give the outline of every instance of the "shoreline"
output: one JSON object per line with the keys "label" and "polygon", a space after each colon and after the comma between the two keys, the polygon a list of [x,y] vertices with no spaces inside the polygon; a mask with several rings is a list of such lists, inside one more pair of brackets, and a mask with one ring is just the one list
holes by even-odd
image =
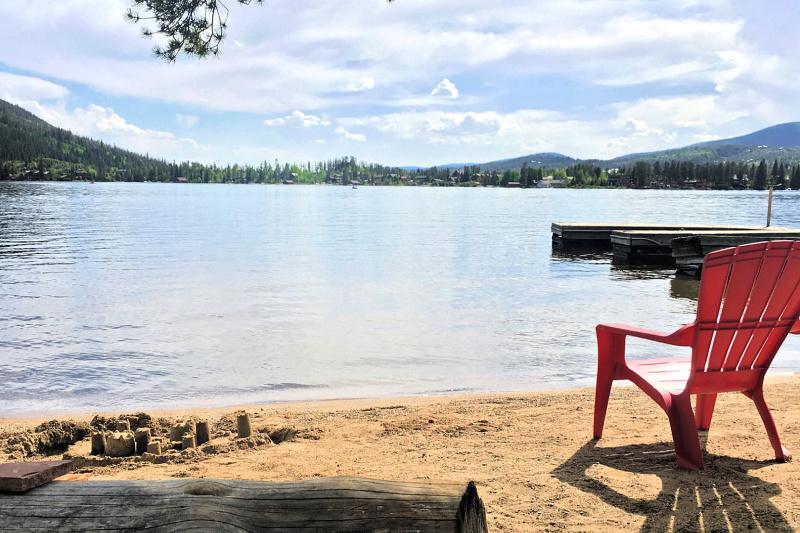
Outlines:
{"label": "shoreline", "polygon": [[[265,401],[259,402],[237,402],[195,407],[169,406],[149,406],[144,405],[112,410],[71,409],[48,411],[21,411],[17,414],[0,414],[0,430],[4,424],[23,423],[39,423],[54,419],[88,420],[95,416],[116,416],[122,413],[146,412],[154,416],[173,416],[177,414],[184,414],[188,416],[212,416],[242,410],[259,410],[267,408],[285,410],[296,408],[321,410],[329,407],[342,408],[402,403],[410,404],[433,403],[438,401],[478,399],[502,396],[530,396],[544,394],[563,394],[576,391],[589,390],[593,391],[593,387],[581,385],[576,387],[558,386],[548,388],[521,390],[501,390],[497,391],[424,393],[404,395],[372,396]],[[619,387],[628,387],[628,384],[620,382]],[[800,372],[790,374],[800,376]]]}
{"label": "shoreline", "polygon": [[[0,430],[4,424],[41,422],[56,419],[88,420],[95,415],[104,416],[114,416],[124,413],[146,412],[155,416],[172,416],[179,414],[211,416],[233,411],[245,410],[301,408],[323,408],[339,404],[344,407],[359,405],[388,404],[400,402],[407,403],[428,403],[440,400],[454,400],[479,399],[500,396],[532,396],[546,394],[565,394],[583,391],[594,392],[594,385],[558,386],[519,390],[510,389],[469,392],[460,391],[452,392],[424,392],[417,394],[377,396],[353,396],[312,399],[296,399],[269,401],[236,402],[190,407],[178,405],[143,405],[117,409],[101,410],[91,409],[37,410],[6,413],[0,412]],[[766,383],[778,383],[800,379],[800,371],[788,370],[784,372],[773,371],[767,378]],[[618,381],[613,386],[623,388],[634,387],[630,382]]]}

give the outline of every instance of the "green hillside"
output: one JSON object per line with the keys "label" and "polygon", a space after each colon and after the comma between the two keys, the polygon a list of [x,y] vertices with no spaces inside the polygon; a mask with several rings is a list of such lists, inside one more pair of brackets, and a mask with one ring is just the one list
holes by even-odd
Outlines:
{"label": "green hillside", "polygon": [[147,157],[78,135],[51,125],[16,105],[0,100],[0,180],[19,175],[86,177],[102,180],[122,180],[167,179],[170,175],[170,168],[166,162]]}
{"label": "green hillside", "polygon": [[352,157],[343,157],[311,165],[295,165],[264,162],[258,165],[207,165],[195,162],[170,162],[152,158],[84,137],[51,125],[18,106],[0,99],[0,180],[68,180],[147,181],[182,181],[206,183],[349,183],[353,181],[378,184],[401,184],[401,170],[378,165],[363,163]]}

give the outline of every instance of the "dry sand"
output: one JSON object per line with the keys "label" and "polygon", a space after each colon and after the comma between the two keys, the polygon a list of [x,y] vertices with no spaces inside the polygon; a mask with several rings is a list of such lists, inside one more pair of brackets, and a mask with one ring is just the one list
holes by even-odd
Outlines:
{"label": "dry sand", "polygon": [[[740,394],[721,395],[708,439],[705,471],[688,473],[675,468],[667,418],[653,402],[633,387],[617,387],[612,395],[605,437],[597,443],[591,441],[592,389],[537,393],[303,403],[249,407],[255,430],[271,431],[289,427],[300,432],[293,440],[270,446],[260,431],[257,438],[243,443],[218,432],[233,428],[229,409],[198,411],[191,414],[210,418],[216,435],[207,451],[161,458],[161,464],[135,459],[101,460],[90,458],[88,439],[71,446],[66,453],[78,459],[81,476],[90,479],[160,479],[200,477],[276,480],[294,480],[325,476],[353,476],[412,481],[475,481],[486,506],[492,531],[634,530],[659,531],[779,531],[800,528],[800,468],[797,463],[775,464],[766,434],[752,403]],[[800,453],[800,377],[772,379],[765,391],[786,446]],[[0,420],[0,460],[17,431],[29,430],[41,420]],[[156,417],[184,418],[188,413],[153,413]],[[84,424],[92,417],[75,417]]]}

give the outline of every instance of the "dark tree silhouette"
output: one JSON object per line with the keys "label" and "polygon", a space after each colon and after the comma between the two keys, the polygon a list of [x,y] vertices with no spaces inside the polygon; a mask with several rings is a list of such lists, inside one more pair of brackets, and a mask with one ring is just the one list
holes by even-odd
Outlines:
{"label": "dark tree silhouette", "polygon": [[[150,21],[156,28],[146,26],[142,28],[143,36],[161,35],[167,39],[166,45],[156,45],[153,50],[155,55],[173,63],[181,53],[191,56],[201,57],[216,56],[220,51],[220,45],[226,34],[229,9],[222,0],[132,0],[133,6],[127,10],[127,18],[134,23]],[[231,0],[243,5],[263,4],[263,0]],[[395,0],[385,0],[390,3]]]}
{"label": "dark tree silhouette", "polygon": [[[142,27],[143,36],[150,37],[158,33],[168,38],[165,46],[154,46],[154,54],[172,63],[181,52],[199,57],[206,57],[210,55],[218,55],[220,43],[224,39],[227,27],[228,7],[220,0],[133,0],[133,5],[127,12],[127,18],[136,24],[142,21],[152,21],[157,28]],[[248,5],[252,3],[262,4],[264,0],[234,0],[240,4]]]}

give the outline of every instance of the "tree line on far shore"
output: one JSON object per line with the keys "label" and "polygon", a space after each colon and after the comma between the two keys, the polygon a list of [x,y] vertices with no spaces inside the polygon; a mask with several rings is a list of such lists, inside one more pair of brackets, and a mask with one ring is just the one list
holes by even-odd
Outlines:
{"label": "tree line on far shore", "polygon": [[[344,157],[316,163],[294,164],[266,161],[258,165],[207,165],[195,162],[172,163],[131,154],[130,158],[117,156],[110,160],[100,157],[96,164],[84,164],[43,157],[27,160],[0,161],[0,180],[69,181],[81,180],[145,182],[234,183],[272,184],[283,183],[312,184],[324,183],[335,184],[459,186],[509,187],[530,188],[544,186],[583,188],[591,187],[736,190],[748,189],[763,190],[767,188],[800,190],[800,164],[791,165],[780,161],[695,163],[684,161],[640,161],[631,165],[608,169],[585,163],[579,163],[563,168],[549,169],[524,165],[520,170],[498,170],[482,171],[479,166],[467,166],[455,169],[446,167],[422,169],[404,169],[362,162],[353,157]],[[99,155],[105,146],[100,143]]]}
{"label": "tree line on far shore", "polygon": [[726,189],[749,189],[764,190],[770,187],[777,189],[800,189],[800,164],[789,164],[776,159],[770,162],[763,159],[757,163],[753,161],[746,162],[732,161],[705,163],[695,163],[688,161],[659,161],[653,162],[641,161],[629,166],[609,171],[617,185],[635,188],[675,188]]}
{"label": "tree line on far shore", "polygon": [[396,185],[530,187],[542,186],[581,187],[740,189],[764,189],[768,187],[800,189],[800,164],[796,160],[780,161],[731,161],[700,163],[688,161],[641,161],[617,168],[607,168],[599,162],[581,162],[562,168],[545,168],[540,165],[523,165],[520,169],[489,170],[474,165],[461,167],[402,168],[362,162],[353,157],[344,157],[316,163],[293,164],[265,161],[256,165],[210,165],[193,162],[171,162],[139,154],[81,136],[51,125],[18,106],[0,100],[0,180],[92,180],[99,181],[229,183],[310,183]]}

